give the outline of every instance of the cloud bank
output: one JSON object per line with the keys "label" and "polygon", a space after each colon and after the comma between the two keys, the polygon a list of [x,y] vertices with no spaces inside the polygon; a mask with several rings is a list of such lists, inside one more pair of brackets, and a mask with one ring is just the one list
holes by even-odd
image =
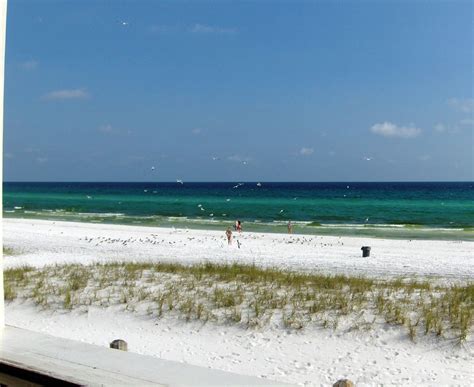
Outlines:
{"label": "cloud bank", "polygon": [[449,98],[447,102],[449,106],[458,111],[465,113],[469,113],[474,112],[474,99],[471,98],[469,99]]}
{"label": "cloud bank", "polygon": [[299,152],[300,155],[304,156],[308,156],[314,153],[314,149],[312,148],[302,147]]}
{"label": "cloud bank", "polygon": [[196,34],[233,34],[237,32],[237,30],[233,28],[227,28],[202,24],[196,23],[189,28],[189,31]]}
{"label": "cloud bank", "polygon": [[27,60],[29,61],[22,62],[20,65],[21,68],[25,70],[30,71],[35,70],[38,66],[39,65],[38,61],[32,60]]}
{"label": "cloud bank", "polygon": [[42,99],[47,100],[61,100],[82,99],[86,99],[90,97],[90,94],[84,89],[64,89],[60,90],[57,90],[49,92],[43,95]]}
{"label": "cloud bank", "polygon": [[422,130],[412,125],[408,126],[399,126],[390,122],[385,122],[381,123],[377,123],[373,125],[370,129],[372,133],[386,137],[412,138],[416,137],[420,134]]}

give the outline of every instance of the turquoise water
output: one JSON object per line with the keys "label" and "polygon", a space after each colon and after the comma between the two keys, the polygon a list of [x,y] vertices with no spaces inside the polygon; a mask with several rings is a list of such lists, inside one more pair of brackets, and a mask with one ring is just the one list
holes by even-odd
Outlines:
{"label": "turquoise water", "polygon": [[4,217],[48,219],[73,221],[214,229],[223,229],[240,219],[245,230],[273,232],[286,232],[286,223],[291,220],[297,233],[325,235],[360,235],[389,238],[410,238],[474,240],[474,182],[446,183],[261,183],[241,183],[4,183]]}

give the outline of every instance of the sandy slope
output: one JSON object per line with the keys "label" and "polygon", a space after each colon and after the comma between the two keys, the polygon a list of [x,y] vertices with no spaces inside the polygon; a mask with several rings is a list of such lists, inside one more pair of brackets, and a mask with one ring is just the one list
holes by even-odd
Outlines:
{"label": "sandy slope", "polygon": [[[131,351],[204,366],[304,385],[327,385],[342,377],[348,377],[360,385],[467,385],[474,384],[473,362],[474,354],[472,337],[463,347],[431,337],[421,337],[416,345],[410,342],[405,331],[382,324],[369,332],[307,328],[300,332],[271,327],[245,330],[237,327],[181,322],[167,317],[159,320],[142,315],[125,312],[118,308],[101,309],[91,308],[86,314],[79,311],[67,312],[40,311],[28,302],[16,301],[7,305],[6,319],[9,324],[68,338],[104,345],[116,338],[126,339]],[[226,246],[223,232],[166,229],[6,219],[4,223],[4,243],[21,254],[4,258],[6,267],[26,264],[41,266],[52,263],[121,260],[166,260],[190,263],[204,260],[224,262],[233,261],[324,272],[369,275],[374,277],[403,275],[436,276],[447,282],[472,280],[474,276],[473,242],[382,240],[364,238],[308,237],[271,234],[244,234],[238,237],[242,247]],[[373,253],[369,260],[360,258],[361,245],[372,245]]]}
{"label": "sandy slope", "polygon": [[271,328],[259,330],[246,330],[234,327],[218,327],[212,324],[185,323],[181,321],[165,319],[157,320],[145,317],[138,317],[128,313],[93,308],[88,313],[37,311],[32,305],[15,303],[7,307],[7,323],[17,326],[58,336],[106,346],[114,339],[121,338],[128,342],[130,351],[212,368],[268,378],[272,380],[309,385],[329,385],[340,378],[348,377],[359,385],[460,385],[465,386],[474,384],[474,374],[471,367],[474,357],[472,347],[459,348],[452,343],[440,342],[433,339],[423,339],[415,345],[407,339],[405,332],[384,326],[370,332],[335,332],[325,329],[309,329],[299,332]]}

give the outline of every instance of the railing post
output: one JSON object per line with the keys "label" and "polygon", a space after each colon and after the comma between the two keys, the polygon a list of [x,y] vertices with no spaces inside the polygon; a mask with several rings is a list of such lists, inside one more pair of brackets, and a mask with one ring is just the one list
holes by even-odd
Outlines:
{"label": "railing post", "polygon": [[[7,0],[0,0],[0,221],[3,217],[3,138],[4,116],[4,87],[5,65],[6,37],[6,26],[7,4]],[[3,271],[3,227],[0,227],[0,244],[2,248],[0,259],[0,329],[3,329],[5,323],[4,308],[4,294]]]}

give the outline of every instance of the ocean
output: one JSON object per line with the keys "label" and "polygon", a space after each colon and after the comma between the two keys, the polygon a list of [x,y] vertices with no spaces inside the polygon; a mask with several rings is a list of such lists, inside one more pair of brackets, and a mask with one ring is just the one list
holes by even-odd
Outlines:
{"label": "ocean", "polygon": [[244,230],[260,232],[286,232],[288,220],[292,221],[294,233],[325,235],[365,236],[387,238],[474,240],[474,182],[394,183],[280,183],[258,182],[226,183],[77,183],[18,183],[6,182],[3,186],[3,216],[10,218],[24,218],[150,226],[212,229],[221,230],[233,225],[237,219],[241,220]]}

